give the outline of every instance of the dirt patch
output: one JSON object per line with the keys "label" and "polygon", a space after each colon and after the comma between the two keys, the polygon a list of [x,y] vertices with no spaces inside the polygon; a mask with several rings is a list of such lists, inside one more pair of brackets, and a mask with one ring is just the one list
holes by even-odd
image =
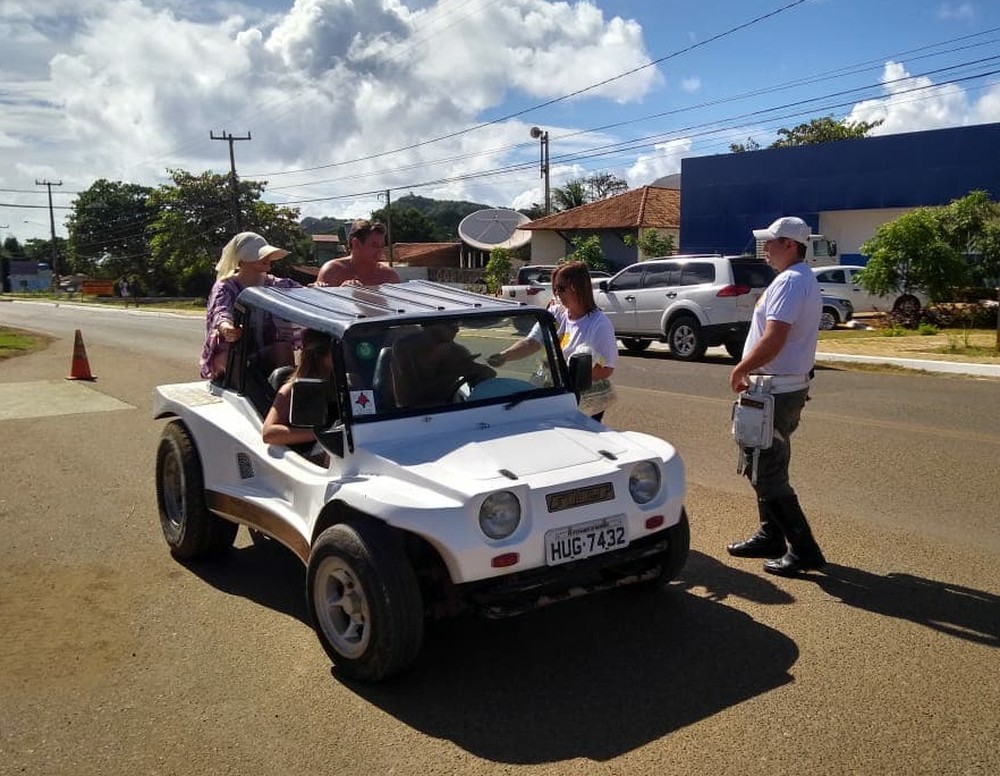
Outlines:
{"label": "dirt patch", "polygon": [[130,582],[121,572],[106,566],[79,566],[52,568],[42,577],[36,564],[9,564],[6,569],[3,589],[0,593],[0,632],[6,634],[0,642],[0,654],[5,670],[0,673],[0,694],[58,686],[64,689],[83,690],[105,680],[130,653],[134,638],[127,615],[134,597]]}

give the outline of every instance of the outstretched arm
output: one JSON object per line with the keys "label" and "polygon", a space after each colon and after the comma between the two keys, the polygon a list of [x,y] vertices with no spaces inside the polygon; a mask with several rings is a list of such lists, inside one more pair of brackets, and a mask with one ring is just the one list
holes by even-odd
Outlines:
{"label": "outstretched arm", "polygon": [[310,442],[315,440],[315,436],[312,430],[307,428],[294,428],[289,425],[290,400],[291,384],[286,382],[279,390],[265,418],[262,430],[263,441],[268,444],[285,445],[292,445]]}

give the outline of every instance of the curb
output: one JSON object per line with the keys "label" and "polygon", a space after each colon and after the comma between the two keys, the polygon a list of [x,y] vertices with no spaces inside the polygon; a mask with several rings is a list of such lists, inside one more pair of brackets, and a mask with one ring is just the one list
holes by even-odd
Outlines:
{"label": "curb", "polygon": [[902,368],[932,372],[968,375],[986,377],[1000,377],[1000,365],[897,358],[893,357],[855,355],[851,354],[840,354],[816,352],[816,361],[837,362],[835,361],[898,366]]}

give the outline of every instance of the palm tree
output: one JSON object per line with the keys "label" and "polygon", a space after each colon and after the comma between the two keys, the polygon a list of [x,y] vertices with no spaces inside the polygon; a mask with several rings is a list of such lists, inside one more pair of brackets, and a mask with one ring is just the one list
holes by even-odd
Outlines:
{"label": "palm tree", "polygon": [[564,186],[555,188],[552,193],[552,197],[557,211],[567,210],[587,203],[585,183],[582,179],[568,181]]}

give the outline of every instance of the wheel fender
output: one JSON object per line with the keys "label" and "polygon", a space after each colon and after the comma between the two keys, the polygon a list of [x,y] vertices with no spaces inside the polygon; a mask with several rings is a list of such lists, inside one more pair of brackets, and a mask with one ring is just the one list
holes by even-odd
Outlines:
{"label": "wheel fender", "polygon": [[661,319],[660,327],[662,336],[666,338],[673,323],[679,317],[686,316],[695,318],[702,327],[708,324],[708,319],[697,306],[683,303],[679,303],[666,309]]}

